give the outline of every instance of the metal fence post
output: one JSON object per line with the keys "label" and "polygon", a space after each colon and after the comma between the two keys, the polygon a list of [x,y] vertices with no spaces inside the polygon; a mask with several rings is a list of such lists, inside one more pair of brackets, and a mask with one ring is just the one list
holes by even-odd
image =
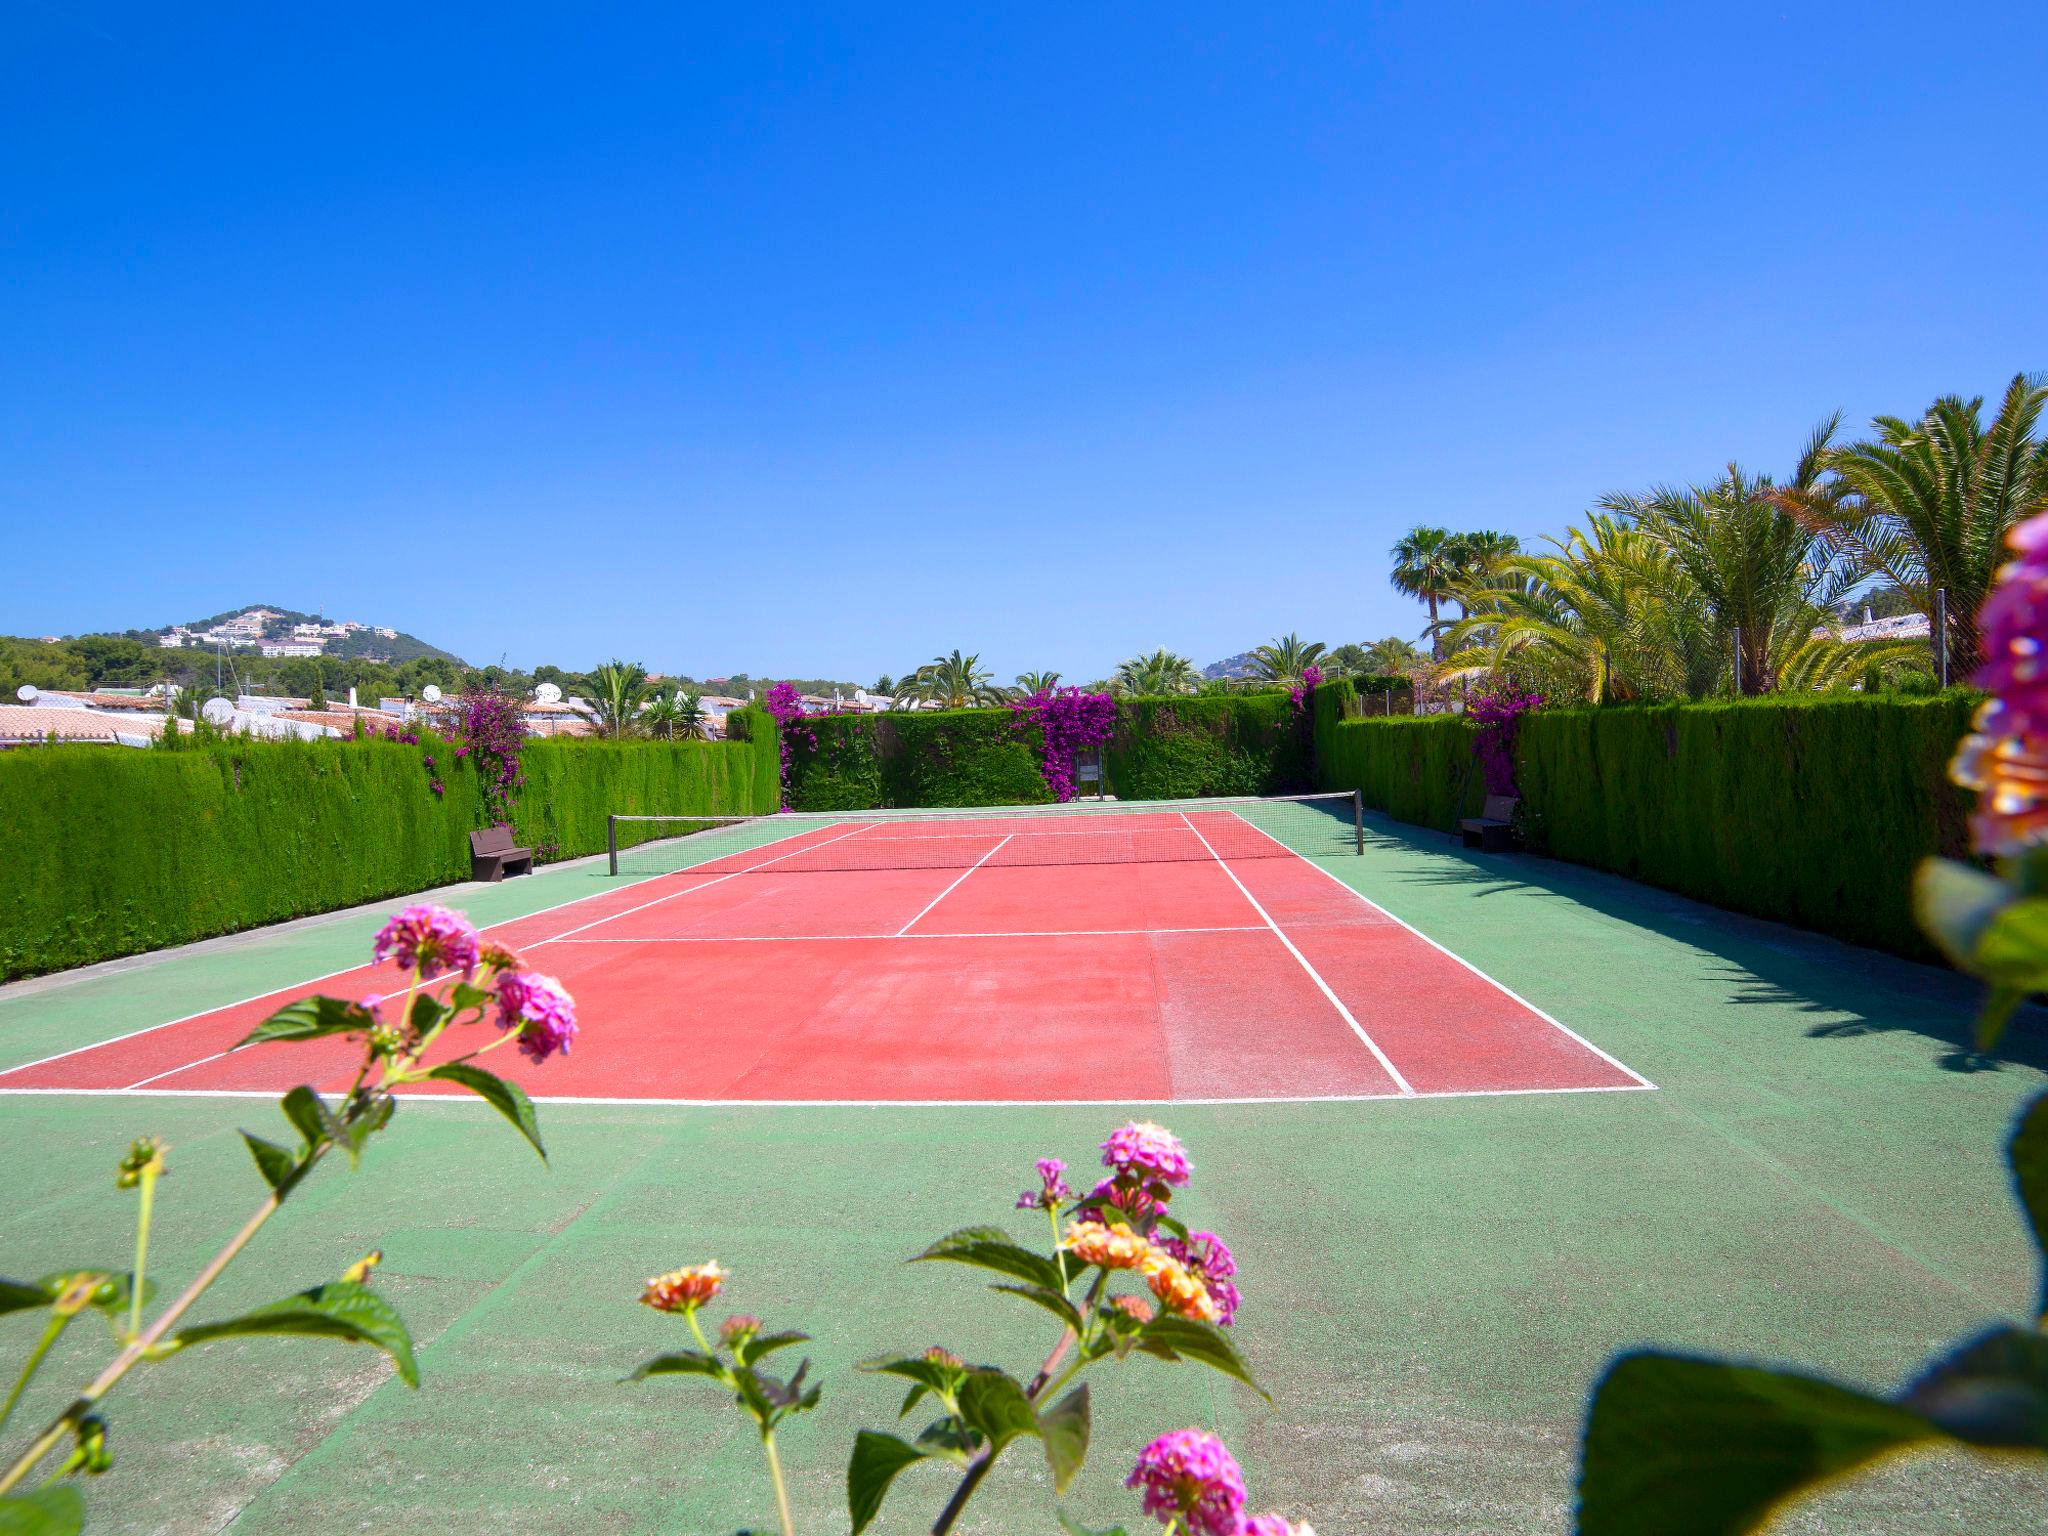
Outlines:
{"label": "metal fence post", "polygon": [[1355,846],[1357,853],[1362,856],[1364,849],[1363,838],[1364,834],[1363,817],[1362,790],[1355,788],[1352,793],[1354,816]]}
{"label": "metal fence post", "polygon": [[610,875],[617,876],[619,872],[617,834],[617,815],[608,815],[607,837]]}

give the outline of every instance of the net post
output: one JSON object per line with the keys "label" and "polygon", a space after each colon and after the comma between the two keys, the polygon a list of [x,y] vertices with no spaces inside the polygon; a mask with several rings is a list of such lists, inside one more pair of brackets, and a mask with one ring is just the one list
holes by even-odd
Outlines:
{"label": "net post", "polygon": [[609,872],[611,876],[617,876],[619,872],[617,832],[617,817],[615,813],[607,816],[607,837]]}
{"label": "net post", "polygon": [[1352,805],[1354,817],[1355,849],[1358,855],[1362,856],[1364,851],[1364,835],[1362,789],[1354,788],[1352,792]]}

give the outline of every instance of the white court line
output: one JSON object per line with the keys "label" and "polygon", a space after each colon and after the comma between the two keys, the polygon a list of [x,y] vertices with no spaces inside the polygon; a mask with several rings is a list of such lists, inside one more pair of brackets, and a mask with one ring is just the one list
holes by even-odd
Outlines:
{"label": "white court line", "polygon": [[[1615,1084],[1591,1086],[1472,1090],[1446,1090],[1326,1095],[1207,1097],[1179,1099],[1143,1098],[984,1099],[738,1099],[530,1094],[535,1105],[620,1107],[745,1108],[1030,1108],[1105,1107],[1152,1104],[1179,1106],[1238,1106],[1388,1102],[1419,1102],[1437,1099],[1504,1098],[1593,1093],[1631,1093],[1648,1091],[1650,1084]],[[19,1087],[0,1087],[0,1096],[60,1096],[96,1098],[173,1098],[275,1100],[277,1093],[269,1090]],[[467,1094],[398,1091],[394,1096],[410,1103],[472,1105],[479,1102]]]}
{"label": "white court line", "polygon": [[[211,1005],[183,1016],[68,1049],[10,1067],[0,1068],[0,1078],[93,1050],[207,1017],[213,1014],[286,994],[298,994],[304,988],[367,968],[365,963],[359,962],[314,977],[269,988],[261,993],[223,1003]],[[686,869],[659,872],[628,881],[624,884],[552,904],[521,915],[500,920],[478,931],[486,933],[586,902],[598,899],[635,886],[688,873]],[[764,848],[817,831],[814,826],[757,846]],[[708,863],[738,855],[728,854],[704,861]],[[739,850],[746,853],[758,850]]]}
{"label": "white court line", "polygon": [[936,931],[890,934],[740,935],[692,935],[651,938],[574,938],[554,941],[576,945],[611,944],[689,944],[823,942],[893,942],[898,939],[919,942],[960,939],[1050,938],[1252,932],[1267,932],[1264,924],[1240,924],[1168,928],[1132,928],[1073,930],[961,932]]}
{"label": "white court line", "polygon": [[1328,879],[1374,912],[1400,927],[1480,978],[1510,999],[1634,1080],[1639,1088],[1655,1090],[1657,1086],[1638,1072],[1449,948],[1424,933],[1345,882],[1331,869],[1281,842],[1234,811],[1229,811],[1238,819]]}
{"label": "white court line", "polygon": [[1265,924],[1281,942],[1387,1073],[1403,1095],[1412,1096],[1416,1091],[1316,969],[1295,945],[1191,820],[1183,812],[1181,819],[1237,887]]}
{"label": "white court line", "polygon": [[1017,834],[1011,833],[1003,837],[936,896],[898,931],[894,937],[901,938],[907,936],[910,929],[964,882],[970,875],[980,868]]}

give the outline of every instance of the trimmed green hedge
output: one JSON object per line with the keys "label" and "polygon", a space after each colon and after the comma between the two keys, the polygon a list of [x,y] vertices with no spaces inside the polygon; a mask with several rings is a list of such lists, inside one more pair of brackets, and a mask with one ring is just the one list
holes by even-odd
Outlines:
{"label": "trimmed green hedge", "polygon": [[1307,713],[1297,710],[1287,692],[1119,700],[1116,730],[1106,753],[1110,793],[1127,800],[1161,800],[1220,795],[1260,795],[1299,792],[1310,788],[1312,736]]}
{"label": "trimmed green hedge", "polygon": [[[0,979],[60,969],[467,879],[469,831],[485,822],[476,774],[444,742],[239,742],[175,751],[141,751],[93,746],[23,749],[0,754],[0,867],[17,873],[0,894]],[[527,779],[514,818],[521,841],[570,857],[605,847],[605,818],[611,811],[753,813],[776,809],[773,729],[765,743],[601,743],[563,740],[529,741],[520,755]],[[446,795],[432,795],[422,753],[435,755]]]}
{"label": "trimmed green hedge", "polygon": [[933,807],[1044,803],[1053,798],[1039,768],[1040,736],[1035,729],[1019,726],[1012,710],[998,708],[809,717],[803,724],[815,745],[799,730],[792,738],[790,802],[794,810],[813,811],[926,806]]}
{"label": "trimmed green hedge", "polygon": [[[1521,725],[1516,757],[1525,833],[1532,850],[1613,872],[1711,903],[1919,959],[1937,958],[1911,918],[1909,884],[1914,865],[1928,854],[1966,855],[1969,796],[1946,781],[1946,766],[1979,698],[1960,690],[1933,696],[1839,694],[1537,712]],[[1344,719],[1339,700],[1319,701],[1319,778],[1325,787],[1361,789],[1367,804],[1401,819],[1448,831],[1458,814],[1473,814],[1483,792],[1470,762],[1472,728],[1456,717]]]}

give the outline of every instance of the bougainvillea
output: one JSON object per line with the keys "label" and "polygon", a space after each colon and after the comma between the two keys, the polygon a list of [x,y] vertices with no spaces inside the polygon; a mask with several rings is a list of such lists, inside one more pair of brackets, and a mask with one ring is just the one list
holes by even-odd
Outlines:
{"label": "bougainvillea", "polygon": [[1098,747],[1110,740],[1116,724],[1116,704],[1111,695],[1085,692],[1078,688],[1046,689],[1011,703],[1015,725],[1021,729],[1036,723],[1042,733],[1041,774],[1058,802],[1072,801],[1076,793],[1075,762],[1077,753]]}
{"label": "bougainvillea", "polygon": [[1298,710],[1305,708],[1308,699],[1323,680],[1322,669],[1312,664],[1303,668],[1301,676],[1289,685],[1289,693],[1294,708]]}
{"label": "bougainvillea", "polygon": [[1513,747],[1521,716],[1543,705],[1543,697],[1505,685],[1472,698],[1465,715],[1478,728],[1473,745],[1488,795],[1514,795]]}
{"label": "bougainvillea", "polygon": [[770,688],[763,699],[763,705],[778,724],[780,741],[781,779],[783,808],[789,809],[793,742],[800,739],[814,752],[817,746],[816,732],[805,722],[806,717],[802,696],[793,684],[783,680]]}
{"label": "bougainvillea", "polygon": [[515,793],[525,782],[518,757],[526,735],[521,708],[513,699],[492,691],[475,691],[464,696],[457,732],[456,759],[471,758],[480,777],[485,808],[497,825],[509,827]]}

